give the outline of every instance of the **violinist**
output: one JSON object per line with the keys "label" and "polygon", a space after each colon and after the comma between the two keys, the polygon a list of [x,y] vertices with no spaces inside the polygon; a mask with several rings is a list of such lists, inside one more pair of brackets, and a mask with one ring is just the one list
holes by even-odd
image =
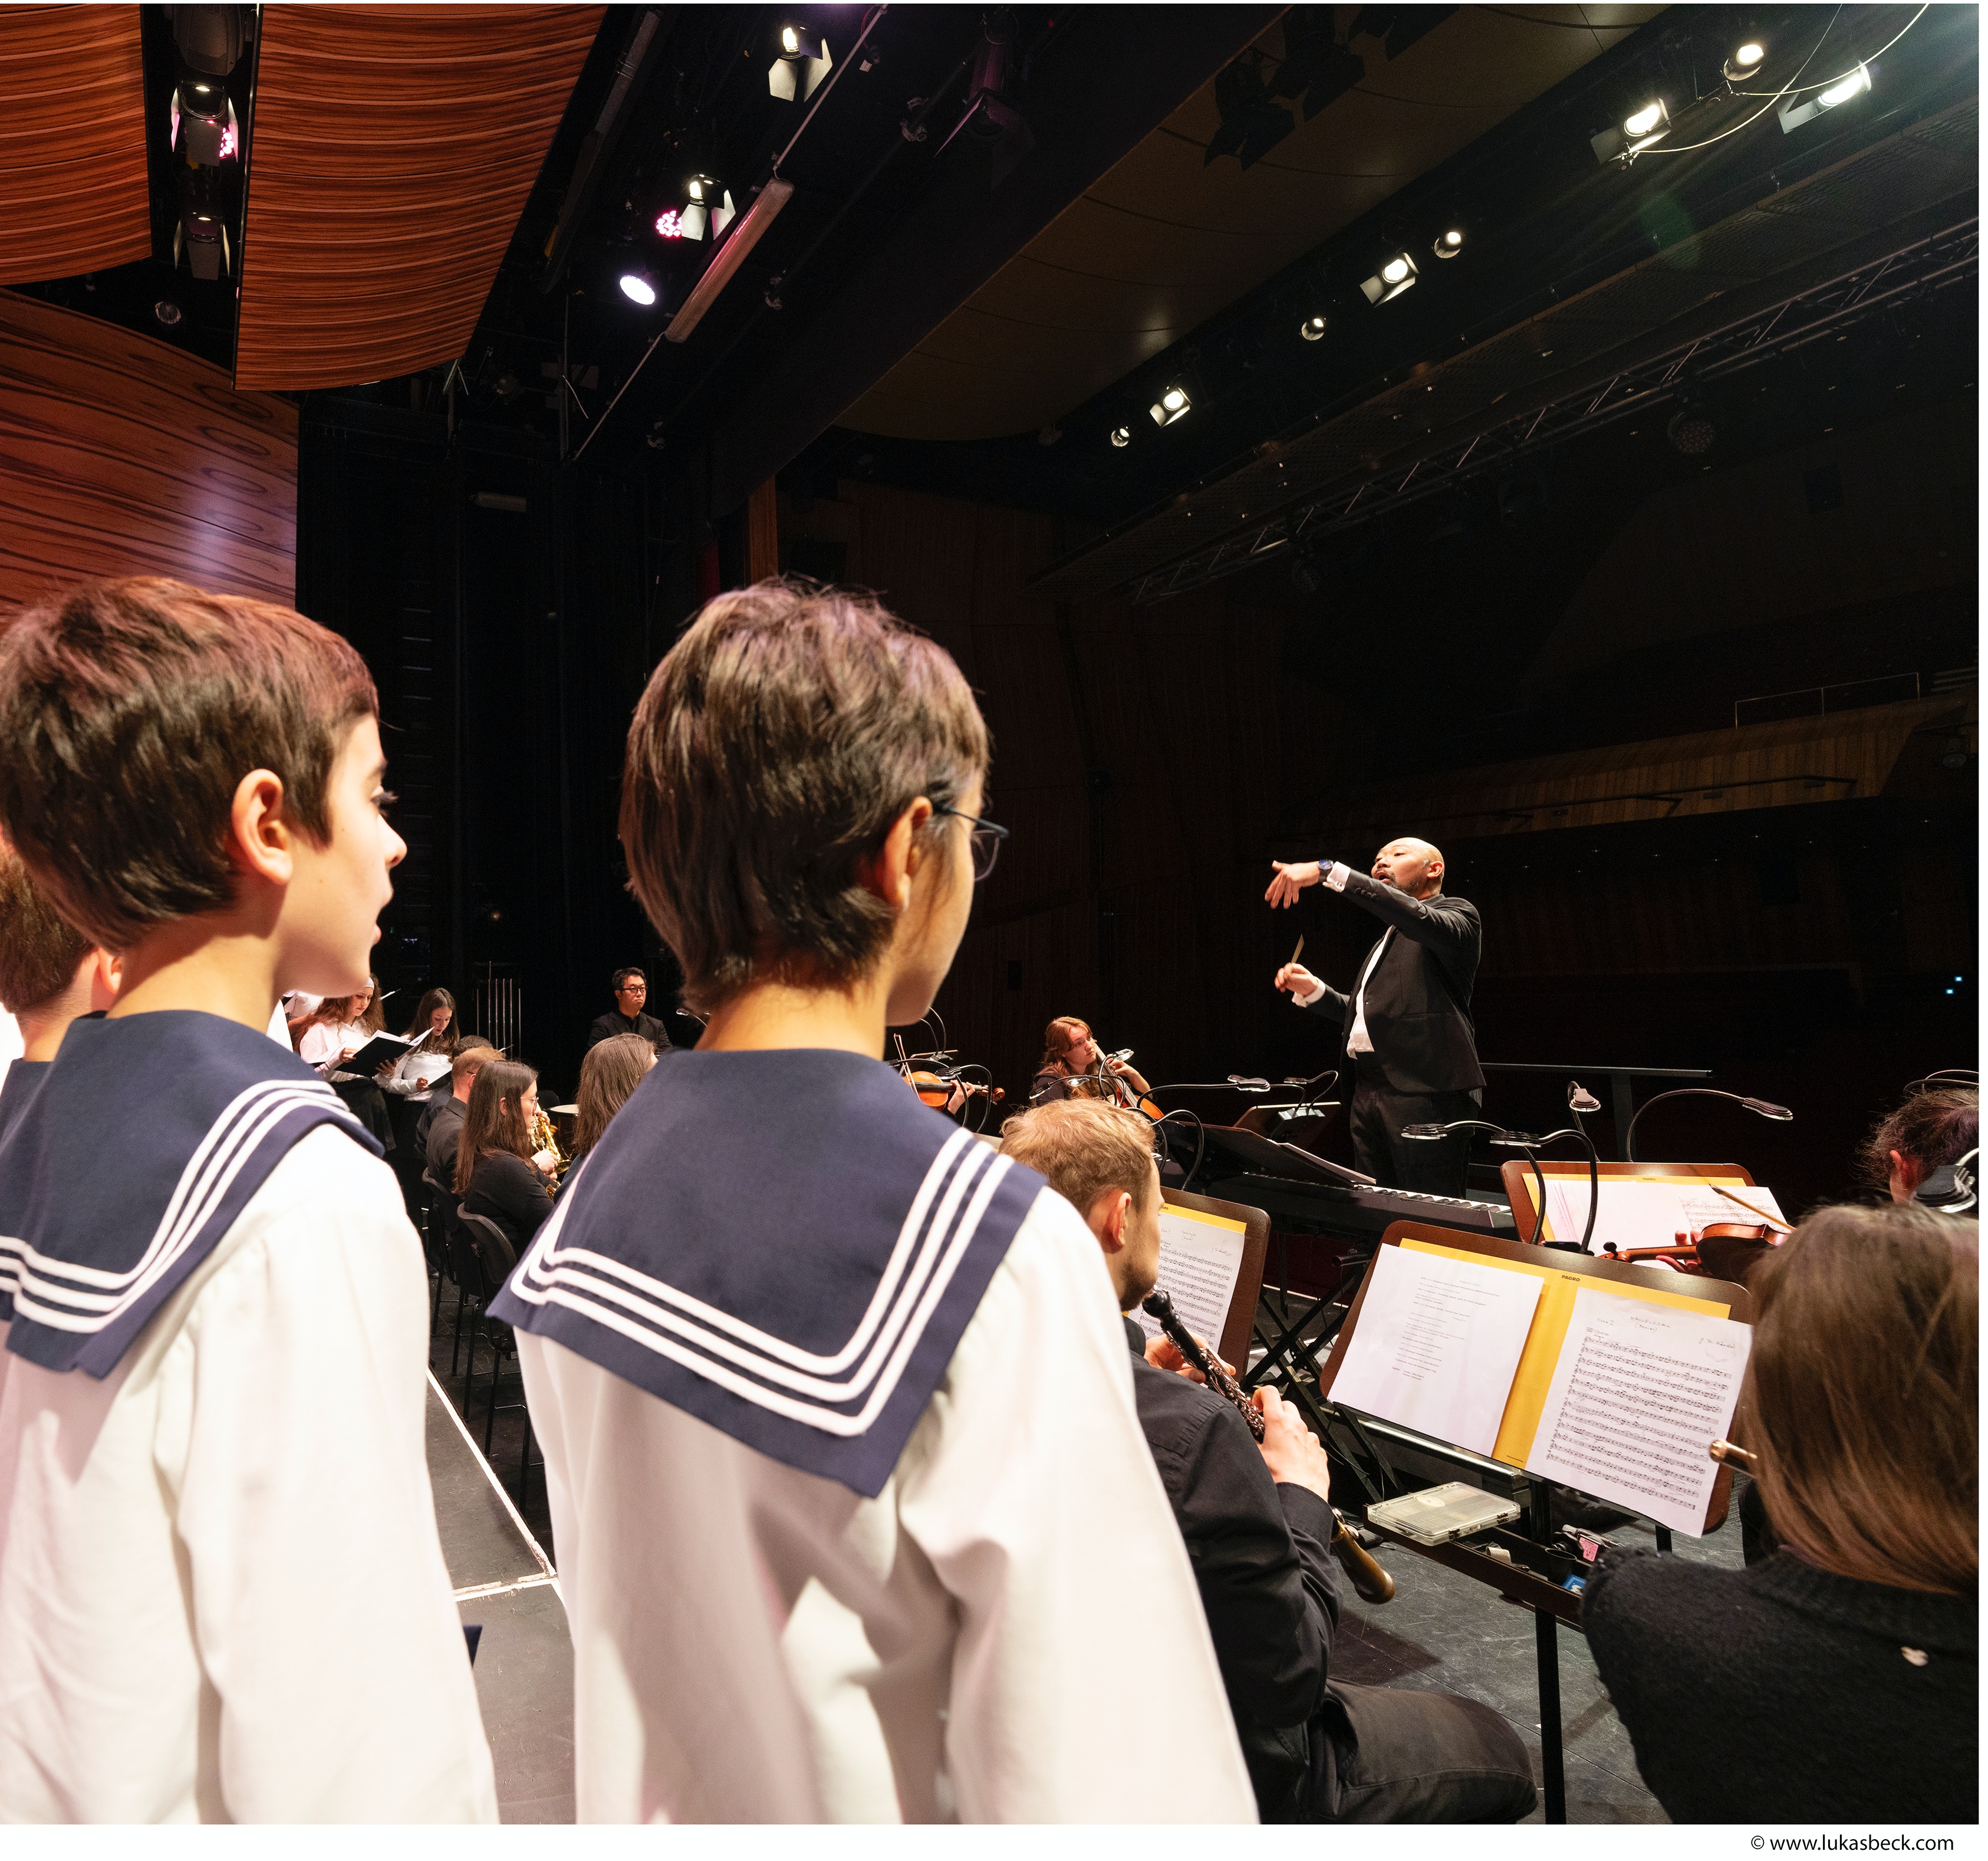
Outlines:
{"label": "violinist", "polygon": [[1103,1054],[1088,1024],[1077,1017],[1058,1017],[1049,1024],[1045,1034],[1044,1050],[1031,1086],[1030,1104],[1040,1105],[1070,1097],[1122,1098],[1128,1095],[1113,1091],[1113,1081],[1122,1081],[1141,1099],[1150,1090],[1146,1079],[1125,1061]]}

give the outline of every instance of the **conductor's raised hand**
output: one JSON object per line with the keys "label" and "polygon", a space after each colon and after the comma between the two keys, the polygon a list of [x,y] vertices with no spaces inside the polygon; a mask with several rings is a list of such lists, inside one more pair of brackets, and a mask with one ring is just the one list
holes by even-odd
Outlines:
{"label": "conductor's raised hand", "polygon": [[1253,1396],[1266,1422],[1265,1435],[1259,1449],[1276,1483],[1303,1487],[1325,1500],[1330,1500],[1330,1467],[1324,1447],[1305,1426],[1297,1407],[1286,1403],[1273,1389],[1259,1386]]}
{"label": "conductor's raised hand", "polygon": [[1319,882],[1324,874],[1319,861],[1287,862],[1273,861],[1274,875],[1264,895],[1266,902],[1274,907],[1287,907],[1296,903],[1303,889]]}
{"label": "conductor's raised hand", "polygon": [[1320,980],[1301,964],[1293,962],[1285,964],[1278,970],[1273,980],[1274,988],[1290,992],[1294,996],[1311,994],[1320,986]]}

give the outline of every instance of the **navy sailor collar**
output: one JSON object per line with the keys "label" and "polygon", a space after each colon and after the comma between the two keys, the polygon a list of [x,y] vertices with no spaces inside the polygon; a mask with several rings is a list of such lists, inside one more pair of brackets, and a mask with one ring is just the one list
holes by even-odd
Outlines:
{"label": "navy sailor collar", "polygon": [[920,1104],[899,1075],[880,1062],[830,1049],[666,1053],[617,1114],[490,1308],[492,1315],[565,1347],[772,1458],[873,1497],[881,1490],[1044,1181]]}
{"label": "navy sailor collar", "polygon": [[80,1369],[100,1379],[113,1369],[158,1309],[212,1250],[292,1145],[318,1124],[333,1123],[377,1156],[381,1149],[309,1067],[262,1032],[201,1011],[163,1010],[113,1019],[85,1018],[73,1023],[24,1105],[0,1127],[0,1320],[9,1319],[8,1349],[52,1372]]}

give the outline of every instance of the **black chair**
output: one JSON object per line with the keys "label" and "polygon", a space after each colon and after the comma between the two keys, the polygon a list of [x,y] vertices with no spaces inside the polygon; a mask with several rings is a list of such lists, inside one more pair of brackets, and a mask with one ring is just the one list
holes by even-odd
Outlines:
{"label": "black chair", "polygon": [[420,1178],[421,1190],[418,1226],[428,1268],[434,1281],[431,1324],[431,1340],[438,1325],[439,1304],[443,1280],[449,1275],[446,1227],[453,1213],[452,1194],[433,1174],[431,1168],[424,1168]]}
{"label": "black chair", "polygon": [[[459,1211],[458,1220],[468,1242],[475,1274],[473,1293],[476,1311],[472,1332],[471,1374],[465,1382],[464,1406],[467,1413],[473,1375],[475,1332],[480,1326],[492,1354],[483,1449],[487,1459],[492,1438],[499,1387],[505,1359],[516,1357],[515,1339],[510,1326],[488,1316],[488,1307],[516,1265],[517,1254],[509,1237],[493,1219],[465,1210]],[[513,1406],[526,1409],[523,1443],[521,1450],[519,1501],[522,1504],[526,1492],[532,1435],[528,1406],[523,1400],[521,1376],[520,1403]]]}

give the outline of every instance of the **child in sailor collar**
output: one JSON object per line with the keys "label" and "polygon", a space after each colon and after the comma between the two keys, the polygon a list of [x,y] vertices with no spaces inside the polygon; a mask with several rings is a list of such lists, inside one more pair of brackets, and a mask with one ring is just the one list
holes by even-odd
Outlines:
{"label": "child in sailor collar", "polygon": [[147,578],[81,586],[22,614],[0,641],[0,827],[66,919],[123,959],[122,986],[106,1018],[74,1022],[28,1107],[0,1141],[0,1805],[21,1820],[495,1820],[492,1770],[428,1488],[424,1453],[426,1298],[420,1249],[379,1149],[309,1068],[264,1032],[285,991],[343,994],[362,986],[403,844],[387,822],[375,690],[347,644],[288,609]]}
{"label": "child in sailor collar", "polygon": [[1113,1288],[1083,1220],[1042,1180],[921,1104],[881,1059],[887,1027],[915,1022],[933,1003],[1004,831],[984,819],[988,736],[952,659],[866,597],[769,581],[711,602],[656,671],[629,733],[620,830],[637,897],[683,969],[686,1007],[707,1020],[697,1049],[665,1055],[607,1127],[492,1309],[514,1326],[548,1486],[576,1655],[577,1799],[581,1820],[1053,1820],[1254,1819],[1254,1805],[1185,1550],[1141,1436]]}

